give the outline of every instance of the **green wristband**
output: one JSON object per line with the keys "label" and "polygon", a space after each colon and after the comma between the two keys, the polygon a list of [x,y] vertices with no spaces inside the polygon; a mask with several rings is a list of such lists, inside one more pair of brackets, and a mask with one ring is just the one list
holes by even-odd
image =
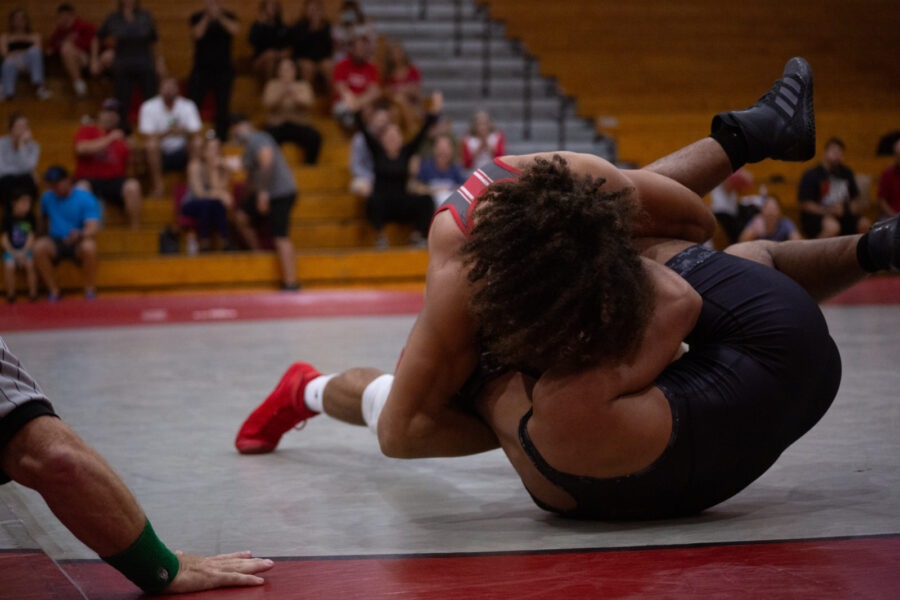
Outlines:
{"label": "green wristband", "polygon": [[157,593],[163,591],[176,576],[178,572],[180,563],[177,556],[168,549],[156,535],[148,519],[143,530],[134,543],[122,552],[110,557],[104,557],[103,560],[112,566],[144,591],[150,593]]}

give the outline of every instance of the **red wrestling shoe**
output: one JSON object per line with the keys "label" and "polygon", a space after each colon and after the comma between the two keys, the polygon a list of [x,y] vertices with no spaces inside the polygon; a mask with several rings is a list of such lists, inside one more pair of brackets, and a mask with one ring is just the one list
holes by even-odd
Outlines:
{"label": "red wrestling shoe", "polygon": [[307,408],[304,402],[303,395],[306,385],[321,374],[308,363],[298,362],[290,366],[277,385],[264,402],[255,409],[242,425],[234,442],[238,452],[244,454],[258,454],[271,452],[275,449],[283,434],[300,423],[319,414]]}

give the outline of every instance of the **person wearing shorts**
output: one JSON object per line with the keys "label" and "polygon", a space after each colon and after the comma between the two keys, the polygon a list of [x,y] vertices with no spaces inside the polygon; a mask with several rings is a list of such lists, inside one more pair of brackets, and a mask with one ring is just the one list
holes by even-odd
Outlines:
{"label": "person wearing shorts", "polygon": [[41,213],[47,224],[47,235],[41,237],[35,242],[34,251],[35,265],[48,290],[48,298],[52,303],[60,299],[60,289],[56,280],[55,267],[61,260],[74,260],[81,268],[85,283],[85,298],[92,299],[96,296],[95,284],[98,256],[97,245],[95,237],[100,228],[101,211],[98,200],[87,190],[73,186],[71,178],[65,168],[60,166],[52,166],[45,171],[44,179],[51,187],[41,196]]}
{"label": "person wearing shorts", "polygon": [[76,133],[75,138],[76,167],[73,176],[78,185],[93,193],[96,197],[123,208],[130,227],[134,230],[139,229],[142,200],[142,192],[140,184],[137,179],[128,175],[130,151],[125,134],[119,124],[119,102],[112,97],[103,101],[96,123],[89,123],[81,126]]}
{"label": "person wearing shorts", "polygon": [[246,198],[240,205],[235,217],[236,226],[246,245],[255,250],[261,247],[259,231],[267,226],[274,244],[280,267],[282,280],[281,288],[286,291],[293,291],[299,288],[296,276],[296,254],[290,235],[290,214],[297,197],[297,189],[293,174],[276,142],[268,133],[255,129],[245,114],[236,114],[231,117],[231,135],[245,148],[242,160],[247,173],[248,188]]}

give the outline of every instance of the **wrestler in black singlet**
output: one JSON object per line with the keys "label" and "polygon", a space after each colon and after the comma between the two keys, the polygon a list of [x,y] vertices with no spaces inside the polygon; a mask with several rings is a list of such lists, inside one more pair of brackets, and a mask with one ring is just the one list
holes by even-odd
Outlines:
{"label": "wrestler in black singlet", "polygon": [[546,464],[525,428],[532,413],[525,414],[520,424],[520,443],[541,474],[576,498],[577,508],[560,514],[580,518],[603,519],[646,519],[691,515],[726,500],[760,477],[775,462],[784,450],[817,423],[830,406],[838,390],[841,374],[840,357],[817,303],[798,284],[774,268],[694,245],[672,258],[666,265],[681,275],[701,295],[703,302],[698,322],[686,340],[691,350],[666,368],[655,382],[671,405],[673,428],[668,448],[651,466],[633,475],[611,478],[592,478],[563,473]]}

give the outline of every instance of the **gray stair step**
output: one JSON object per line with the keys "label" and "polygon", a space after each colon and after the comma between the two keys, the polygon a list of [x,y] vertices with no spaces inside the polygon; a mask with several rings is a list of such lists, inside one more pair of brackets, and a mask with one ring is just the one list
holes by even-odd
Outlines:
{"label": "gray stair step", "polygon": [[[532,121],[530,128],[530,138],[526,139],[524,135],[524,126],[522,120],[493,119],[497,128],[503,132],[508,144],[524,141],[540,141],[553,144],[559,139],[560,135],[558,123],[554,121],[544,120]],[[565,139],[572,143],[585,144],[592,144],[594,139],[593,131],[584,127],[580,121],[568,121],[565,126]],[[466,132],[468,125],[468,120],[458,123],[454,120],[454,130],[460,139]]]}
{"label": "gray stair step", "polygon": [[[451,38],[444,38],[440,37],[431,39],[403,39],[403,43],[410,57],[415,63],[424,58],[442,58],[446,60],[455,60],[461,57],[481,57],[483,53],[483,42],[478,39],[463,39],[459,44],[459,54],[457,54],[457,43]],[[516,42],[504,39],[491,40],[489,50],[492,58],[508,58],[520,56],[520,45]]]}
{"label": "gray stair step", "polygon": [[[375,21],[418,20],[423,15],[422,8],[424,3],[424,15],[426,20],[453,20],[457,14],[456,3],[452,1],[427,0],[425,3],[413,0],[402,1],[398,0],[366,0],[361,3],[364,13]],[[472,2],[462,1],[460,5],[460,16],[464,19],[483,18],[483,11]]]}

